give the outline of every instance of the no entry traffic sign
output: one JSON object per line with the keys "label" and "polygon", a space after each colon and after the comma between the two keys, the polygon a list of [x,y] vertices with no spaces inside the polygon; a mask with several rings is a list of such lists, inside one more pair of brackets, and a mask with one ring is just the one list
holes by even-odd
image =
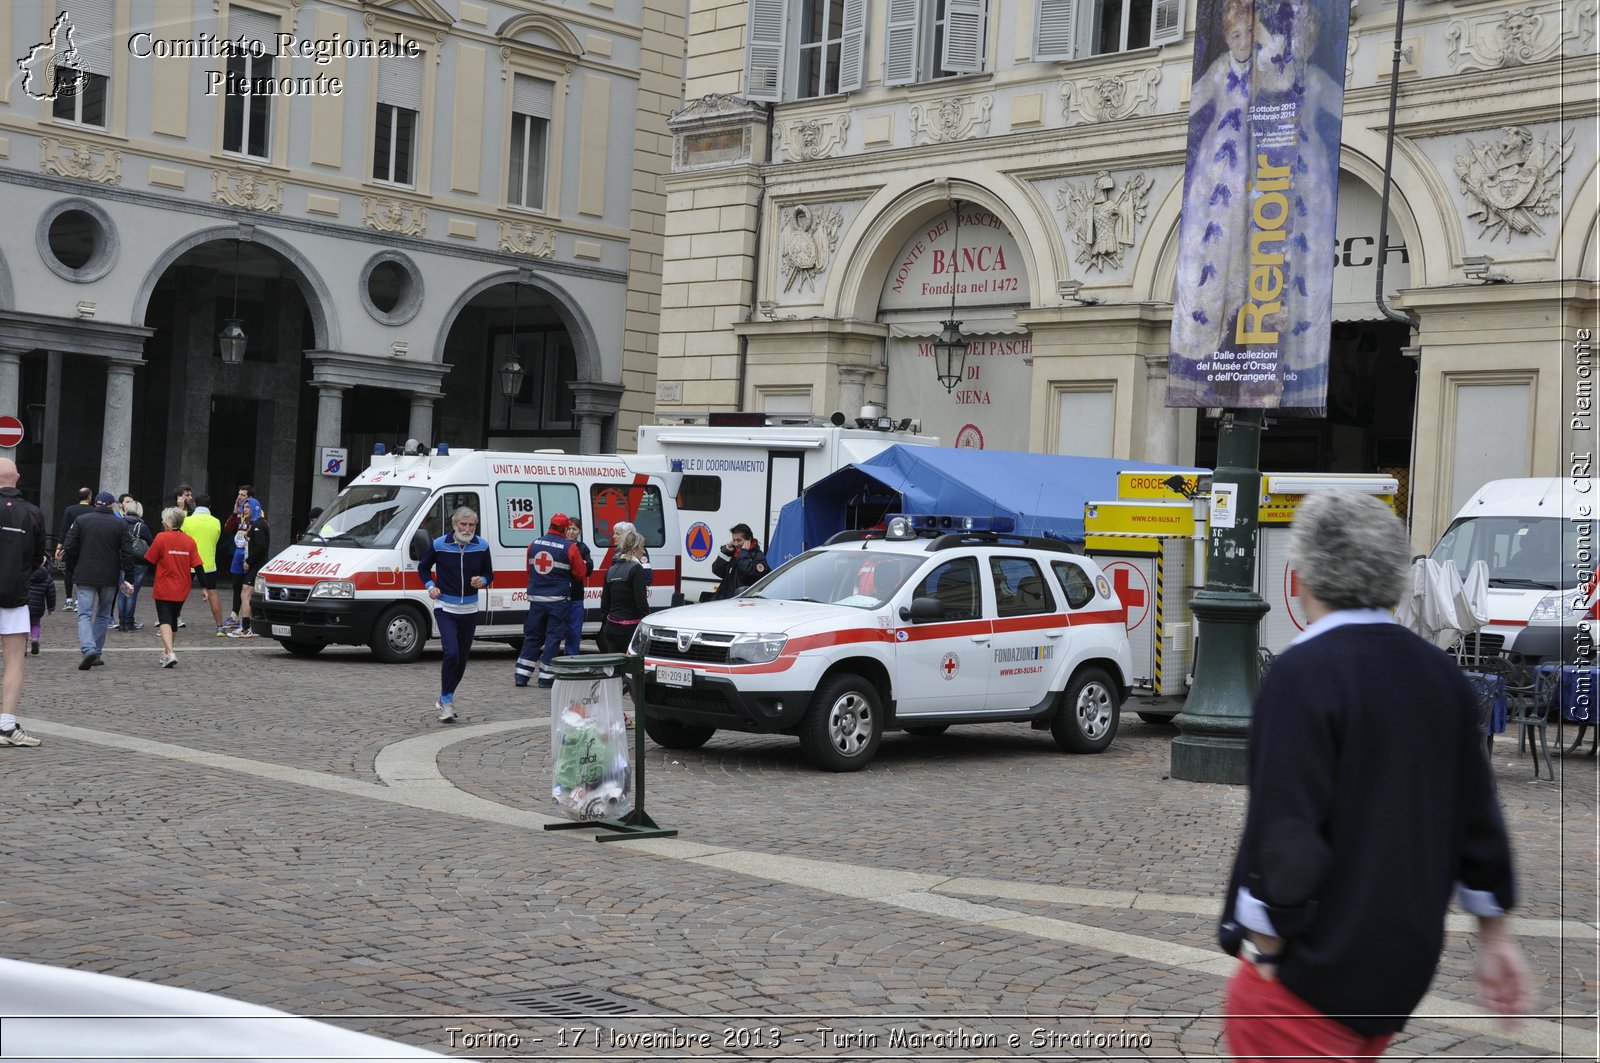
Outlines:
{"label": "no entry traffic sign", "polygon": [[0,448],[13,448],[19,445],[24,435],[24,427],[21,421],[13,416],[0,416]]}

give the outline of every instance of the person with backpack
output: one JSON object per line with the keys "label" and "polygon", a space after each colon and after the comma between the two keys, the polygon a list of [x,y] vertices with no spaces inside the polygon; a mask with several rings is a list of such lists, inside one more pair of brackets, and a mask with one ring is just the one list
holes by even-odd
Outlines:
{"label": "person with backpack", "polygon": [[616,556],[606,573],[600,603],[602,626],[597,640],[603,653],[626,653],[640,621],[649,611],[648,593],[649,571],[640,561],[646,550],[643,537],[634,527],[616,534]]}
{"label": "person with backpack", "polygon": [[136,621],[135,616],[138,594],[145,581],[149,566],[146,562],[147,552],[156,535],[144,521],[142,505],[129,494],[121,495],[120,506],[123,522],[129,527],[130,545],[135,561],[131,593],[119,593],[117,601],[118,622],[117,631],[125,633],[131,633],[142,628],[144,623]]}
{"label": "person with backpack", "polygon": [[114,511],[115,495],[101,491],[94,499],[94,509],[75,520],[63,545],[63,559],[73,567],[76,576],[75,589],[78,595],[77,612],[81,658],[78,668],[85,671],[104,662],[103,649],[117,592],[131,595],[134,565],[129,528]]}
{"label": "person with backpack", "polygon": [[30,619],[30,655],[38,655],[44,615],[55,612],[57,604],[54,575],[47,560],[33,570],[29,583],[28,604]]}

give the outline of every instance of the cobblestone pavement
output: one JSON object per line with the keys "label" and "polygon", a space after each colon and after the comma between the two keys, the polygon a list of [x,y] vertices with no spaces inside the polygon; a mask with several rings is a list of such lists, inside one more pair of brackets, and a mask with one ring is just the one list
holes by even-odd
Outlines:
{"label": "cobblestone pavement", "polygon": [[[438,652],[411,666],[381,666],[362,650],[333,649],[314,659],[294,659],[269,640],[231,641],[183,630],[177,669],[159,670],[154,629],[108,636],[107,666],[80,673],[71,613],[48,618],[44,653],[27,659],[22,724],[45,739],[41,749],[1,749],[10,808],[6,886],[0,905],[9,956],[219,993],[473,1059],[917,1059],[1218,1058],[1217,1012],[1233,962],[1215,950],[1211,930],[1244,803],[1244,790],[1168,779],[1169,730],[1125,714],[1117,742],[1100,757],[1061,755],[1047,733],[1009,725],[959,729],[935,740],[892,734],[866,772],[832,776],[806,768],[792,738],[721,735],[693,754],[648,747],[648,811],[680,836],[595,845],[593,830],[550,832],[548,695],[511,687],[512,651],[481,645],[460,691],[454,728],[433,721]],[[1515,925],[1537,974],[1537,1015],[1510,1038],[1475,1015],[1470,935],[1453,932],[1431,994],[1389,1059],[1595,1058],[1597,965],[1596,760],[1557,761],[1558,782],[1533,782],[1530,761],[1501,738],[1493,762],[1517,849],[1525,900]],[[1395,735],[1424,753],[1427,734]]]}

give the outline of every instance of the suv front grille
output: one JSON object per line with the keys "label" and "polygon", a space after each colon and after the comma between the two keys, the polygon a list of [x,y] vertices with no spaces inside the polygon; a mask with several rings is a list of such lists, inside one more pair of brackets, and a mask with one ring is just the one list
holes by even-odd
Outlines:
{"label": "suv front grille", "polygon": [[303,602],[308,600],[311,588],[302,586],[285,586],[268,584],[266,598],[272,602]]}
{"label": "suv front grille", "polygon": [[726,663],[729,656],[729,647],[734,637],[730,634],[706,632],[693,633],[692,640],[686,649],[679,649],[678,631],[671,629],[653,628],[646,652],[647,656],[663,659],[690,661],[704,663]]}

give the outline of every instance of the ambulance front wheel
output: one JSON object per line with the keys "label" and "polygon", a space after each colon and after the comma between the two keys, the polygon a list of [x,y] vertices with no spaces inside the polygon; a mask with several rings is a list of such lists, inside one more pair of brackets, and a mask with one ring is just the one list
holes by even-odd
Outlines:
{"label": "ambulance front wheel", "polygon": [[658,745],[668,749],[681,750],[689,750],[701,747],[715,734],[715,728],[707,726],[679,723],[644,715],[643,723],[646,734]]}
{"label": "ambulance front wheel", "polygon": [[1116,733],[1120,711],[1120,695],[1117,687],[1106,673],[1098,668],[1085,668],[1077,673],[1069,684],[1051,727],[1053,737],[1062,750],[1075,753],[1100,753],[1109,746]]}
{"label": "ambulance front wheel", "polygon": [[813,765],[826,771],[847,772],[863,769],[876,753],[883,733],[883,716],[877,692],[870,682],[852,673],[833,677],[818,690],[798,729],[803,754]]}
{"label": "ambulance front wheel", "polygon": [[377,658],[386,663],[407,663],[419,659],[428,634],[426,622],[415,609],[403,604],[394,606],[382,613],[375,624],[370,641],[370,647]]}

